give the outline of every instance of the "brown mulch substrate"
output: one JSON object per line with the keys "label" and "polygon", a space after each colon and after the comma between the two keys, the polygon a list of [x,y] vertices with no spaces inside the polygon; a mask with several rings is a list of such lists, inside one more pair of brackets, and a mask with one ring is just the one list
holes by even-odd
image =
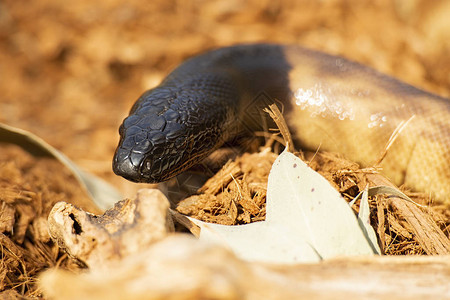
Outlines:
{"label": "brown mulch substrate", "polygon": [[58,266],[68,269],[78,268],[70,258],[50,240],[47,225],[47,217],[51,209],[56,202],[63,201],[74,203],[88,211],[95,212],[100,212],[91,202],[84,191],[69,171],[59,162],[50,158],[36,158],[15,145],[0,144],[0,208],[0,241],[2,262],[0,272],[0,291],[12,289],[27,297],[34,297],[39,295],[35,285],[36,275],[46,268]]}

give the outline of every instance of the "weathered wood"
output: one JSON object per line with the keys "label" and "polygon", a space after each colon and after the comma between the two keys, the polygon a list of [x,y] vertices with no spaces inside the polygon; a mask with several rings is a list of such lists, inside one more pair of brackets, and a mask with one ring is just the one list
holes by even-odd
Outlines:
{"label": "weathered wood", "polygon": [[143,189],[138,192],[136,199],[132,200],[122,200],[102,215],[92,215],[70,204],[60,202],[55,205],[48,217],[49,231],[54,241],[70,255],[90,267],[95,268],[135,253],[147,248],[153,243],[167,236],[169,232],[174,231],[172,219],[168,211],[169,203],[165,196],[157,189]]}
{"label": "weathered wood", "polygon": [[[449,239],[436,224],[429,214],[423,212],[421,208],[414,204],[398,197],[393,196],[389,198],[389,205],[395,208],[396,212],[403,217],[413,230],[415,237],[427,254],[432,255],[446,255],[450,254],[450,241]],[[366,174],[367,178],[375,185],[383,185],[396,187],[390,181],[381,175],[377,174]]]}
{"label": "weathered wood", "polygon": [[148,249],[143,250],[114,263],[106,268],[93,269],[87,273],[79,275],[60,270],[47,271],[41,278],[41,284],[46,296],[56,299],[182,299],[320,299],[450,299],[450,256],[413,256],[409,257],[377,256],[328,260],[321,263],[286,266],[273,266],[244,262],[223,247],[199,241],[182,234],[176,234],[154,244]]}

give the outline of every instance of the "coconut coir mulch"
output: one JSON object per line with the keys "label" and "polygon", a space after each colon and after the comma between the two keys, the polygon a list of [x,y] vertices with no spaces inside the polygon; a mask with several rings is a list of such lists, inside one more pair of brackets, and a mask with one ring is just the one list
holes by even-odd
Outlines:
{"label": "coconut coir mulch", "polygon": [[19,147],[14,145],[0,144],[0,150],[2,154],[0,160],[0,238],[1,256],[0,279],[0,291],[9,291],[10,295],[14,295],[14,291],[23,296],[34,297],[40,295],[36,289],[35,280],[38,273],[44,269],[57,266],[70,270],[80,268],[63,253],[50,239],[47,226],[47,217],[54,204],[60,201],[64,201],[75,204],[90,212],[99,212],[98,208],[94,205],[70,172],[59,162],[50,158],[42,158],[34,157]]}
{"label": "coconut coir mulch", "polygon": [[[29,297],[35,297],[40,295],[35,283],[36,274],[45,269],[54,266],[75,271],[81,268],[50,240],[47,230],[47,216],[53,205],[59,201],[67,201],[95,214],[99,212],[67,169],[54,159],[33,157],[19,147],[10,145],[2,145],[2,156],[0,160],[0,199],[2,208],[0,215],[2,265],[0,276],[2,295],[21,295]],[[229,225],[244,224],[263,220],[265,216],[265,198],[267,187],[267,179],[271,166],[277,155],[266,149],[257,153],[246,153],[225,164],[221,171],[207,181],[198,194],[179,202],[176,208],[180,212],[210,222]],[[421,246],[412,227],[402,215],[388,200],[385,196],[378,195],[370,198],[371,216],[371,223],[377,233],[383,252],[388,255],[401,255],[424,254],[429,252]],[[305,156],[311,167],[327,178],[342,194],[349,201],[366,186],[366,181],[362,175],[373,171],[360,170],[358,165],[330,153],[306,153]],[[450,216],[445,206],[432,203],[423,194],[407,193],[415,202],[431,206],[419,209],[431,218],[449,237]]]}

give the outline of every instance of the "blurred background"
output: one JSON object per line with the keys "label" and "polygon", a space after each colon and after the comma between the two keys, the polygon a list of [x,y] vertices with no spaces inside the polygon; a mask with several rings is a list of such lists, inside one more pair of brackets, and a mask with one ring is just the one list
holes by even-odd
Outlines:
{"label": "blurred background", "polygon": [[111,160],[118,141],[118,127],[136,99],[147,89],[153,87],[171,70],[187,57],[211,48],[245,42],[267,41],[298,44],[355,60],[397,77],[409,83],[444,96],[450,96],[450,1],[442,0],[355,0],[291,1],[231,0],[217,1],[159,0],[148,1],[134,0],[81,0],[69,2],[60,0],[0,0],[0,122],[32,131],[63,152],[84,169],[102,177],[117,186],[127,196],[132,196],[135,186],[114,175],[111,170]]}

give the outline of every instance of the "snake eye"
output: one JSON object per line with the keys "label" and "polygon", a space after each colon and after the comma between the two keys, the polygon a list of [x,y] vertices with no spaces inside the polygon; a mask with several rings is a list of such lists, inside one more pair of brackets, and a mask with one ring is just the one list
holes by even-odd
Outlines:
{"label": "snake eye", "polygon": [[143,161],[141,169],[141,173],[146,174],[147,174],[151,171],[152,167],[152,159],[151,159],[148,157]]}

